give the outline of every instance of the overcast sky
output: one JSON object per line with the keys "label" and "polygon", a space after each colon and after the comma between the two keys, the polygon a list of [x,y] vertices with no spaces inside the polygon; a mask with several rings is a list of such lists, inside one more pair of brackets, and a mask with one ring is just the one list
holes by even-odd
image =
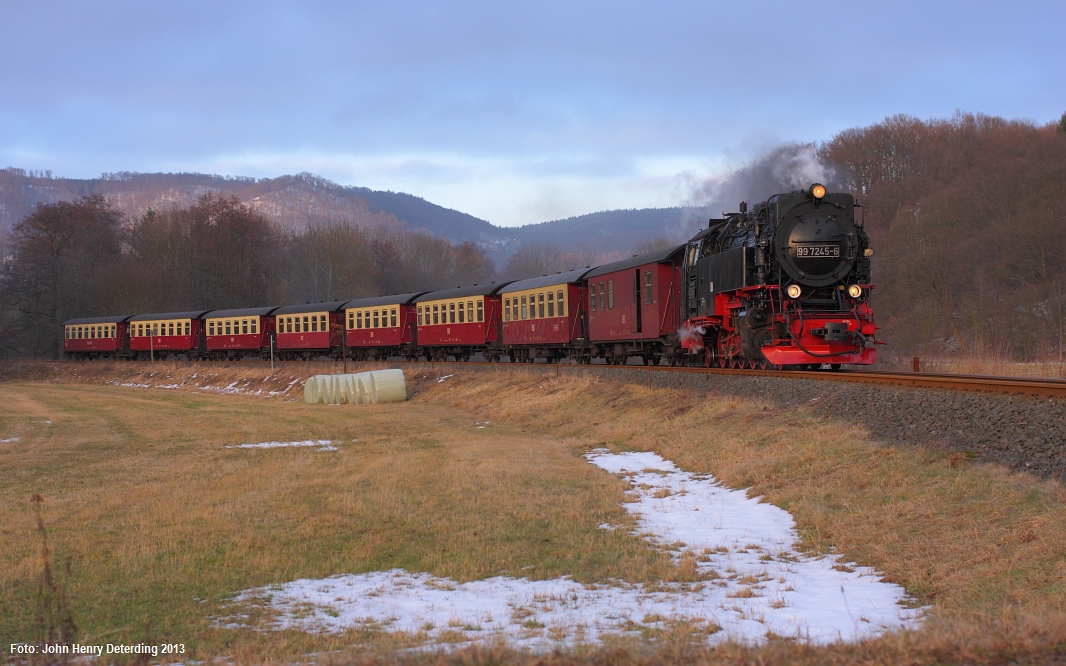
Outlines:
{"label": "overcast sky", "polygon": [[963,110],[1048,123],[1066,111],[1066,1],[852,2],[618,2],[387,2],[357,3],[30,2],[0,0],[0,165],[53,171],[57,175],[86,178],[113,171],[185,171],[266,177],[309,171],[348,185],[409,192],[502,225],[522,224],[612,208],[671,206],[687,202],[695,183],[722,173],[783,141],[821,141],[848,127],[870,124],[899,113],[931,119]]}

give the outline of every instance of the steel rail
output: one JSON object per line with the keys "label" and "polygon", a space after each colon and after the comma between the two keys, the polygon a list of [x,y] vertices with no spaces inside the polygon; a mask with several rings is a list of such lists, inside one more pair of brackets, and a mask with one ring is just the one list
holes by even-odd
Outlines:
{"label": "steel rail", "polygon": [[[731,369],[696,367],[683,367],[593,364],[589,365],[557,364],[493,363],[486,361],[467,361],[466,366],[470,364],[532,369],[603,370],[637,372],[672,372],[740,376],[838,381],[923,388],[945,389],[1039,396],[1066,397],[1066,380],[1062,379],[950,374],[951,373],[871,371],[860,370],[818,371]],[[458,362],[431,362],[440,365],[450,365]]]}

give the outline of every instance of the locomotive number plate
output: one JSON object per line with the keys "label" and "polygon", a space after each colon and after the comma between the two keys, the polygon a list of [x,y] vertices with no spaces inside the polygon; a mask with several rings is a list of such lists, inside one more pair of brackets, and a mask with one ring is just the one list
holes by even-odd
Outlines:
{"label": "locomotive number plate", "polygon": [[840,247],[837,245],[817,245],[815,246],[800,246],[796,247],[796,257],[810,258],[819,257],[840,257]]}

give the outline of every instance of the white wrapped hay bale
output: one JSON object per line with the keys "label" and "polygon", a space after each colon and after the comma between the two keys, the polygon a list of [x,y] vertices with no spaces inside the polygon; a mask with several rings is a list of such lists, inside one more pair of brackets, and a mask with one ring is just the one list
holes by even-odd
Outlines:
{"label": "white wrapped hay bale", "polygon": [[385,402],[401,402],[406,400],[406,385],[402,370],[392,369],[351,374],[319,375],[310,377],[305,384],[305,402],[313,404],[317,403],[332,404],[375,404]]}

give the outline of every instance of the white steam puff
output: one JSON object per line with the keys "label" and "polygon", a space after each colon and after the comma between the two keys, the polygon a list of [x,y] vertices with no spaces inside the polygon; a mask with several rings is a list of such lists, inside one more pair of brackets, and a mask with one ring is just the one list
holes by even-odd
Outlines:
{"label": "white steam puff", "polygon": [[792,155],[783,154],[772,166],[771,170],[773,177],[781,183],[786,184],[791,190],[808,188],[812,183],[820,183],[824,184],[833,180],[835,176],[835,170],[818,159],[813,145],[799,145]]}

